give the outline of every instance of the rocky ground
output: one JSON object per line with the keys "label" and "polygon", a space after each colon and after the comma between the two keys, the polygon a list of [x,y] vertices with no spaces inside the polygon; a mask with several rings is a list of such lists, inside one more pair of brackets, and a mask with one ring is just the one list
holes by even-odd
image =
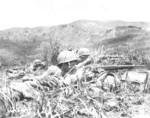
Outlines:
{"label": "rocky ground", "polygon": [[[65,118],[99,118],[138,118],[142,116],[145,117],[150,117],[150,95],[148,92],[136,91],[136,89],[128,88],[124,88],[122,82],[120,87],[119,87],[115,90],[110,92],[105,90],[101,89],[100,84],[98,81],[93,82],[89,80],[87,82],[83,83],[79,83],[78,82],[77,87],[71,87],[74,85],[71,85],[67,87],[59,87],[58,88],[59,84],[57,86],[48,81],[45,81],[51,85],[50,88],[45,87],[42,91],[36,88],[34,88],[39,94],[40,100],[39,98],[37,103],[37,99],[28,99],[26,98],[12,103],[14,108],[11,107],[11,108],[7,113],[6,118],[60,118],[58,117]],[[86,78],[91,77],[88,73],[88,72],[84,74],[86,74]],[[92,76],[92,80],[97,80],[96,76]],[[7,102],[5,102],[7,103],[6,108],[10,104]],[[0,81],[4,83],[5,83],[4,79]],[[7,82],[13,81],[15,80],[7,80]],[[34,95],[30,97],[36,98],[34,96],[35,94],[31,94]],[[32,90],[31,88],[28,92],[30,93]],[[50,90],[48,92],[47,89],[49,89]],[[1,86],[4,87],[4,84]],[[2,118],[6,116],[4,115]],[[10,97],[11,99],[11,96],[7,96]]]}

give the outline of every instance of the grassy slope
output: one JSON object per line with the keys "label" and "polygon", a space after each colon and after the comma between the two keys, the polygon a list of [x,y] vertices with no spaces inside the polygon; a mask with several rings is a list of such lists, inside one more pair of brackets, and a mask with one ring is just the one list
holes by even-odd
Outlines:
{"label": "grassy slope", "polygon": [[[82,21],[78,21],[68,24],[51,27],[40,27],[29,29],[31,28],[14,28],[6,30],[0,32],[0,58],[1,62],[5,65],[9,65],[18,64],[18,63],[23,64],[32,60],[35,58],[42,58],[40,59],[49,58],[51,59],[51,56],[48,55],[52,55],[56,53],[58,48],[57,48],[56,44],[60,45],[64,48],[69,47],[76,48],[80,47],[97,48],[103,45],[106,48],[115,48],[119,46],[130,46],[138,49],[147,50],[148,47],[149,49],[149,41],[150,33],[145,30],[148,24],[147,23],[139,22],[126,22],[120,21],[104,22],[94,21],[80,20]],[[149,51],[146,52],[149,53]]]}

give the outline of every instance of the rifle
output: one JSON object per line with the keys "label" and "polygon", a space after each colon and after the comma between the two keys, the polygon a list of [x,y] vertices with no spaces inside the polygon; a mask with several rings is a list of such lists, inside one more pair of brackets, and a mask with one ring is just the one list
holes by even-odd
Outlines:
{"label": "rifle", "polygon": [[117,59],[117,58],[121,59],[119,58],[126,58],[124,56],[112,55],[106,55],[98,57],[101,59],[113,58]]}
{"label": "rifle", "polygon": [[149,66],[145,65],[105,65],[91,64],[93,65],[89,65],[97,68],[101,68],[105,70],[114,70],[127,69],[143,69],[147,68],[148,70]]}

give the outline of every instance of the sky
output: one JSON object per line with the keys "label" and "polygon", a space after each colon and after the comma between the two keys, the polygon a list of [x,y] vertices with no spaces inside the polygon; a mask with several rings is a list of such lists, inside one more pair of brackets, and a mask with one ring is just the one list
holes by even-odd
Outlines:
{"label": "sky", "polygon": [[52,26],[62,24],[70,23],[77,20],[83,20],[81,19],[90,20],[106,21],[113,20],[134,21],[146,22],[150,22],[150,7],[149,0],[0,0],[0,30],[2,30],[15,27],[29,27],[48,26]]}

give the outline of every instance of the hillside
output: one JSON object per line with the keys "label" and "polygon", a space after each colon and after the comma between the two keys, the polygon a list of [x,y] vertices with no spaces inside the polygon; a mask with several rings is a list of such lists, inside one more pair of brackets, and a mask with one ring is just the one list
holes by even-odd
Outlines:
{"label": "hillside", "polygon": [[149,37],[150,39],[150,33],[146,30],[148,27],[148,23],[140,22],[125,22],[121,21],[101,22],[97,21],[79,20],[81,21],[76,21],[69,24],[60,25],[56,26],[48,27],[24,28],[15,28],[9,29],[2,31],[0,31],[0,60],[2,64],[8,66],[12,65],[25,64],[32,61],[33,59],[38,58],[45,60],[44,59],[50,62],[56,63],[55,59],[57,54],[59,50],[70,47],[73,48],[83,47],[87,47],[91,49],[96,49],[101,48],[101,46],[105,47],[106,48],[122,48],[122,46],[127,47],[133,47],[134,49],[143,50],[148,54],[149,54],[150,43]]}

